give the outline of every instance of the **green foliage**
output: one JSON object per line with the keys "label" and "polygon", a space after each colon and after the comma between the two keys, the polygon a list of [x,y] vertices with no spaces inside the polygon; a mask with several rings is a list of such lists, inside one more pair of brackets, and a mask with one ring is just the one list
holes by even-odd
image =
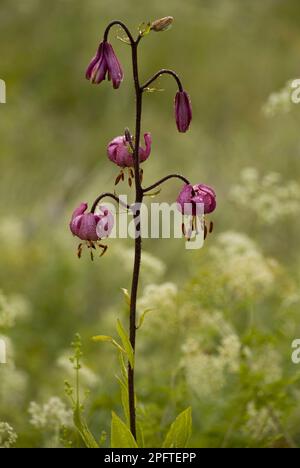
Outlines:
{"label": "green foliage", "polygon": [[172,424],[163,444],[163,448],[187,448],[192,432],[192,413],[191,406],[177,416],[176,420]]}
{"label": "green foliage", "polygon": [[134,368],[134,352],[131,345],[129,338],[122,324],[118,318],[117,323],[117,331],[121,340],[126,353],[126,355],[132,368]]}
{"label": "green foliage", "polygon": [[111,431],[111,448],[138,448],[137,444],[135,440],[127,426],[114,412],[112,412]]}
{"label": "green foliage", "polygon": [[138,28],[139,34],[143,37],[149,34],[151,30],[151,22],[146,23],[144,22],[140,24]]}
{"label": "green foliage", "polygon": [[79,334],[76,334],[75,340],[72,344],[74,351],[74,355],[70,358],[70,362],[73,364],[75,372],[75,389],[67,382],[65,382],[65,387],[66,393],[70,398],[73,405],[73,412],[74,424],[87,448],[91,448],[94,449],[99,447],[94,437],[88,427],[83,415],[84,407],[80,402],[80,379],[81,359],[83,355],[82,350],[82,343],[81,338]]}
{"label": "green foliage", "polygon": [[95,336],[91,339],[95,342],[108,342],[112,344],[120,351],[124,353],[126,353],[125,348],[124,350],[117,341],[112,338],[112,337],[104,335],[98,335],[96,336]]}

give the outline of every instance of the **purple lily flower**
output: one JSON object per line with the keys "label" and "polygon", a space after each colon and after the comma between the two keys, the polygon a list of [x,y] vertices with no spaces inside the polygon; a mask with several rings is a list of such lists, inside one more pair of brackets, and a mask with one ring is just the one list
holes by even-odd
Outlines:
{"label": "purple lily flower", "polygon": [[113,228],[114,224],[114,219],[112,213],[108,209],[103,206],[99,207],[100,212],[99,214],[89,213],[85,213],[88,207],[88,203],[81,203],[79,207],[73,212],[70,224],[70,229],[73,235],[85,241],[95,242],[103,238],[109,237]]}
{"label": "purple lily flower", "polygon": [[190,97],[187,92],[183,91],[178,91],[175,98],[175,114],[177,127],[179,132],[184,133],[188,130],[192,119],[192,109]]}
{"label": "purple lily flower", "polygon": [[90,63],[87,69],[86,74],[86,78],[94,84],[99,84],[108,77],[108,80],[112,80],[113,85],[114,89],[118,89],[124,77],[121,65],[117,57],[111,44],[104,40],[100,45],[95,56]]}
{"label": "purple lily flower", "polygon": [[213,212],[216,208],[216,194],[214,190],[210,187],[204,184],[199,184],[195,185],[185,185],[181,191],[178,197],[177,201],[177,205],[180,212],[186,215],[190,215],[195,216],[199,213],[199,205],[202,204],[204,205],[204,214],[208,214]]}
{"label": "purple lily flower", "polygon": [[[110,142],[107,148],[107,153],[110,160],[121,168],[130,167],[134,167],[134,162],[132,149],[125,136],[119,136]],[[147,160],[150,155],[151,151],[152,139],[150,133],[144,133],[145,148],[141,147],[139,149],[139,154],[140,162],[142,163]]]}

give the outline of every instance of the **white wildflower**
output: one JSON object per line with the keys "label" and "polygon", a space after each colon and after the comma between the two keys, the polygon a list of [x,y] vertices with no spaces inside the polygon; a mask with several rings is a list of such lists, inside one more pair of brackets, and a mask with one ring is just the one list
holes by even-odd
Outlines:
{"label": "white wildflower", "polygon": [[281,379],[283,374],[282,365],[282,358],[279,352],[274,348],[270,344],[262,350],[261,349],[255,353],[252,353],[249,359],[249,365],[252,372],[259,375],[265,384],[270,384],[275,382]]}
{"label": "white wildflower", "polygon": [[223,387],[225,383],[225,379],[223,363],[218,356],[210,355],[205,353],[199,349],[199,345],[196,340],[190,338],[184,346],[183,345],[184,357],[182,363],[185,371],[186,379],[188,385],[193,392],[200,398],[213,398]]}
{"label": "white wildflower", "polygon": [[48,402],[43,405],[41,405],[35,402],[31,402],[28,410],[31,417],[30,422],[35,428],[40,429],[44,429],[56,432],[63,426],[67,427],[71,427],[73,418],[72,411],[68,409],[64,403],[60,398],[56,397],[51,397]]}
{"label": "white wildflower", "polygon": [[144,310],[151,309],[159,310],[164,309],[174,309],[176,305],[176,301],[178,293],[178,287],[173,283],[168,282],[159,285],[155,284],[151,284],[146,286],[143,293],[142,297],[138,301],[138,309],[142,311]]}
{"label": "white wildflower", "polygon": [[274,271],[277,262],[266,259],[260,251],[254,241],[244,234],[235,232],[226,232],[218,236],[216,243],[211,249],[211,253],[217,264],[218,269],[223,276],[227,286],[238,296],[247,296],[251,297],[255,295],[268,293],[274,285],[275,276]]}
{"label": "white wildflower", "polygon": [[[157,338],[158,330],[163,330],[163,327],[167,327],[169,331],[177,329],[178,323],[178,310],[177,305],[178,293],[178,289],[176,285],[172,283],[165,283],[161,284],[150,284],[145,287],[142,295],[137,302],[137,308],[139,317],[141,317],[144,312],[147,312],[146,325],[147,325],[144,330],[148,336],[153,336],[153,333]],[[147,340],[144,340],[144,346],[147,346]]]}
{"label": "white wildflower", "polygon": [[[100,377],[89,368],[85,364],[81,363],[80,375],[81,383],[86,386],[90,388],[99,385],[99,381]],[[57,361],[57,365],[66,373],[67,373],[69,377],[74,377],[74,365],[70,361],[66,352],[59,357]]]}
{"label": "white wildflower", "polygon": [[25,297],[20,295],[13,295],[7,298],[0,290],[0,328],[10,328],[14,326],[17,320],[28,316],[30,309],[29,303]]}
{"label": "white wildflower", "polygon": [[293,90],[291,85],[294,80],[289,80],[282,89],[276,92],[271,93],[267,100],[262,109],[263,113],[266,117],[273,117],[277,115],[290,113],[293,105],[292,98],[292,94]]}
{"label": "white wildflower", "polygon": [[237,335],[229,335],[222,340],[221,344],[218,348],[216,354],[207,353],[201,349],[199,341],[190,338],[182,347],[184,356],[182,362],[185,372],[188,386],[192,389],[199,398],[212,398],[222,390],[226,382],[226,373],[234,374],[238,372],[240,364],[240,356],[241,344]]}
{"label": "white wildflower", "polygon": [[9,448],[13,446],[16,442],[18,437],[14,430],[8,423],[4,422],[0,422],[0,448]]}
{"label": "white wildflower", "polygon": [[199,322],[201,329],[206,330],[211,330],[215,332],[220,336],[226,337],[234,335],[234,330],[232,325],[225,319],[223,313],[220,311],[202,311],[199,315]]}
{"label": "white wildflower", "polygon": [[260,178],[257,170],[252,168],[246,168],[241,173],[241,183],[237,183],[231,188],[230,195],[231,200],[246,211],[254,213],[258,221],[262,223],[273,224],[282,220],[289,216],[295,216],[300,214],[300,184],[292,180],[285,182],[279,173],[272,172]]}
{"label": "white wildflower", "polygon": [[241,344],[239,338],[236,334],[232,334],[224,337],[218,351],[219,351],[220,360],[223,362],[225,368],[227,367],[230,372],[235,373],[239,371],[240,366],[240,362]]}
{"label": "white wildflower", "polygon": [[[275,435],[278,429],[275,419],[272,415],[272,413],[269,408],[265,407],[258,409],[254,402],[250,402],[247,407],[247,421],[243,428],[243,432],[248,436],[255,440],[260,440],[264,439],[269,436]],[[276,412],[275,417],[279,419],[280,414]]]}

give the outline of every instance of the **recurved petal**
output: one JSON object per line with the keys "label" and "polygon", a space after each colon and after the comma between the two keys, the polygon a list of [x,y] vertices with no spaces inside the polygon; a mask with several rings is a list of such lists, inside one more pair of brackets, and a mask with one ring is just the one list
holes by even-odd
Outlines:
{"label": "recurved petal", "polygon": [[80,239],[85,240],[95,241],[98,240],[98,236],[96,232],[96,224],[97,226],[95,215],[92,213],[88,213],[83,215],[82,215],[79,229],[79,233],[77,235]]}

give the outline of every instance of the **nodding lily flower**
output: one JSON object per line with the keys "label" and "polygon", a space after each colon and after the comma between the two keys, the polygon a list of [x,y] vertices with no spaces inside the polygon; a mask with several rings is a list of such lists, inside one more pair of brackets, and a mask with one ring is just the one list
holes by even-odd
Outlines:
{"label": "nodding lily flower", "polygon": [[[203,226],[204,234],[204,238],[206,238],[208,233],[213,232],[213,223],[211,222],[208,229],[205,222],[205,215],[213,212],[216,208],[216,193],[212,188],[204,184],[198,184],[196,185],[185,185],[182,189],[177,199],[177,206],[179,211],[184,215],[188,215],[192,217],[192,224],[187,237],[190,238],[193,230],[196,230],[196,220],[197,216],[204,215],[204,221]],[[186,235],[185,228],[185,224],[183,227],[184,235]]]}
{"label": "nodding lily flower", "polygon": [[187,92],[183,91],[178,91],[175,98],[175,114],[177,127],[179,132],[184,133],[188,130],[192,119],[192,110],[191,101],[189,96]]}
{"label": "nodding lily flower", "polygon": [[86,74],[86,78],[94,84],[99,84],[108,77],[108,80],[112,80],[113,85],[114,89],[118,89],[123,79],[123,72],[119,61],[117,57],[111,44],[104,40],[100,45],[95,56],[90,63],[87,69]]}
{"label": "nodding lily flower", "polygon": [[[102,239],[109,237],[114,226],[114,218],[111,212],[104,206],[99,206],[99,213],[95,214],[90,212],[86,213],[88,207],[88,203],[81,203],[77,209],[73,212],[70,224],[70,229],[73,235],[84,241],[90,250],[92,261],[93,259],[93,252],[98,246],[102,251],[101,257],[106,251],[108,247],[98,242]],[[78,249],[78,257],[81,257],[83,247],[84,243],[80,243]]]}
{"label": "nodding lily flower", "polygon": [[[121,172],[116,181],[116,185],[121,180],[125,180],[124,169],[129,167],[129,185],[131,186],[134,173],[132,169],[134,166],[134,161],[132,144],[128,140],[133,141],[133,137],[129,138],[126,135],[117,137],[108,144],[107,151],[108,157],[111,161],[117,165],[122,168]],[[152,142],[152,138],[150,133],[144,133],[145,148],[141,147],[139,149],[139,158],[140,164],[144,162],[149,158],[151,151]],[[140,175],[142,177],[143,170]]]}
{"label": "nodding lily flower", "polygon": [[177,200],[178,208],[183,214],[188,214],[195,215],[200,212],[197,208],[197,204],[201,204],[204,205],[204,214],[208,214],[213,212],[216,207],[216,194],[214,190],[210,187],[204,184],[199,184],[195,185],[185,185],[181,191],[179,195]]}

